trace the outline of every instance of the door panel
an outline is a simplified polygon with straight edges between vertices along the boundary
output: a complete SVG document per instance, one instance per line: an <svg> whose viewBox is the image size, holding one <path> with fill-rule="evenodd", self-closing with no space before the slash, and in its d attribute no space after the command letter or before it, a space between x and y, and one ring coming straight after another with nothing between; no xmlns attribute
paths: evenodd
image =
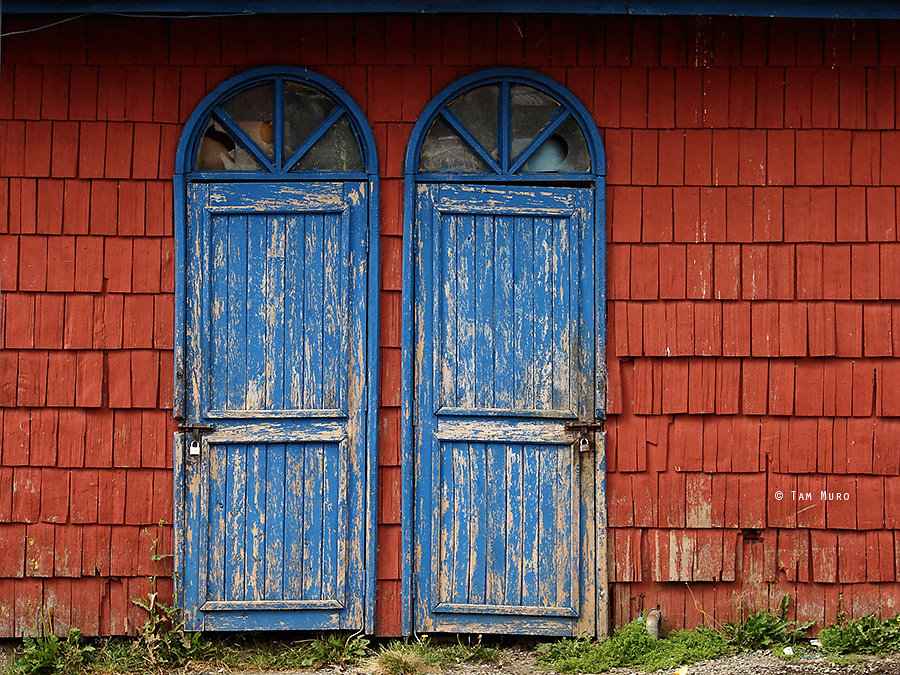
<svg viewBox="0 0 900 675"><path fill-rule="evenodd" d="M593 558L583 530L592 502L582 497L582 439L564 429L565 422L594 417L593 231L590 188L522 188L424 184L418 187L416 234L416 428L416 629L562 634L575 634L581 621L585 576Z"/></svg>
<svg viewBox="0 0 900 675"><path fill-rule="evenodd" d="M199 439L199 456L183 455L185 483L184 603L188 627L195 629L363 629L366 459L365 386L366 364L366 185L362 183L322 183L306 184L198 184L189 186L188 240L196 245L187 262L187 338L188 422L214 428Z"/></svg>

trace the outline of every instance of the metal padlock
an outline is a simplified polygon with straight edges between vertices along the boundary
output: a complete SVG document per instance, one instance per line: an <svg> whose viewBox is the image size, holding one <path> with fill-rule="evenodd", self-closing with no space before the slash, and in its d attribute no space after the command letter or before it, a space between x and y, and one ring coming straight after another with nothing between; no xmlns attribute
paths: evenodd
<svg viewBox="0 0 900 675"><path fill-rule="evenodd" d="M590 443L586 437L582 437L580 441L579 448L580 453L590 452Z"/></svg>
<svg viewBox="0 0 900 675"><path fill-rule="evenodd" d="M199 440L195 437L190 443L188 452L189 456L196 457L200 456L201 452L201 448Z"/></svg>

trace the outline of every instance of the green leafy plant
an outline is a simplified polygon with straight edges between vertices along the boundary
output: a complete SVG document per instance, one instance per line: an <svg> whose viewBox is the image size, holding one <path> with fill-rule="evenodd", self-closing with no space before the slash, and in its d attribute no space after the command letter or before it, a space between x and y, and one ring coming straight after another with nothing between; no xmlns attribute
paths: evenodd
<svg viewBox="0 0 900 675"><path fill-rule="evenodd" d="M310 641L304 645L304 654L300 662L303 667L317 668L327 664L343 666L352 665L369 655L369 640L356 634L343 635L339 634L329 634Z"/></svg>
<svg viewBox="0 0 900 675"><path fill-rule="evenodd" d="M148 579L150 583L150 591L146 598L133 598L132 602L147 612L148 616L138 632L139 645L149 665L156 667L180 665L193 658L200 655L204 648L200 634L186 632L177 607L164 604L159 601L158 580L158 563L171 556L159 553L159 537L152 539L149 554L154 566L154 573ZM149 532L145 530L144 535L150 536Z"/></svg>
<svg viewBox="0 0 900 675"><path fill-rule="evenodd" d="M76 628L71 628L67 636L62 639L53 633L51 621L41 621L41 635L37 637L25 637L21 655L12 665L12 672L27 674L61 673L65 674L82 672L92 659L95 648L82 640L82 631Z"/></svg>
<svg viewBox="0 0 900 675"><path fill-rule="evenodd" d="M655 639L647 632L645 622L638 619L616 630L610 638L597 643L586 637L574 638L537 646L539 662L545 667L561 673L601 673L617 667L632 667L650 672L663 668L669 668L711 658L730 653L732 649L720 632L701 626L694 629L677 631L662 639Z"/></svg>
<svg viewBox="0 0 900 675"><path fill-rule="evenodd" d="M804 637L806 631L815 623L811 621L796 623L786 618L790 599L786 594L781 600L779 614L775 615L764 610L751 614L741 621L724 623L723 633L731 644L740 649L757 650L766 650L779 645L795 645Z"/></svg>
<svg viewBox="0 0 900 675"><path fill-rule="evenodd" d="M832 654L856 653L861 654L883 654L900 652L900 615L882 621L874 613L856 619L846 620L842 617L834 624L822 629L819 635L823 650Z"/></svg>

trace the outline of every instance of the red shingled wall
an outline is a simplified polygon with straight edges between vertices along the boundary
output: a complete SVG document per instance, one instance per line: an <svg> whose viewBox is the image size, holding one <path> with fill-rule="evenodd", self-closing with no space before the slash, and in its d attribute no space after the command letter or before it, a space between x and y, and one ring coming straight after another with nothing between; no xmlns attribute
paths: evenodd
<svg viewBox="0 0 900 675"><path fill-rule="evenodd" d="M731 618L737 594L770 606L785 592L796 593L801 617L832 621L840 603L851 614L900 608L900 477L900 249L897 224L900 154L897 22L599 17L339 17L176 20L93 17L3 41L0 107L0 280L2 295L0 517L0 636L32 632L35 607L50 606L58 632L76 624L88 633L126 633L142 618L128 598L145 594L151 536L172 551L171 514L173 280L171 171L180 127L202 96L239 69L280 63L308 66L338 81L361 105L375 132L381 164L382 273L378 629L384 635L399 632L399 405L402 161L411 126L430 98L454 79L479 68L505 64L538 69L568 86L592 111L606 143L608 178L610 572L617 623L658 602L671 626ZM777 490L812 492L811 502L773 499ZM821 503L819 491L849 493L850 501ZM44 20L6 19L5 30Z"/></svg>

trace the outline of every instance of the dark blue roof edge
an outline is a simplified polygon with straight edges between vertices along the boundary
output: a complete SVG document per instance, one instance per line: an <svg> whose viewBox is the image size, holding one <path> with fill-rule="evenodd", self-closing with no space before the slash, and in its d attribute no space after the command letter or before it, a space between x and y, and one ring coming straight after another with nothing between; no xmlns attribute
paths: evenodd
<svg viewBox="0 0 900 675"><path fill-rule="evenodd" d="M120 0L6 0L2 5L3 14L164 13L181 14L268 13L336 14L359 13L503 13L673 15L702 15L813 18L876 19L900 18L900 3L895 0L871 0L859 3L829 0L671 0L455 0L333 0L325 5L319 0L219 0L212 11L208 0Z"/></svg>

